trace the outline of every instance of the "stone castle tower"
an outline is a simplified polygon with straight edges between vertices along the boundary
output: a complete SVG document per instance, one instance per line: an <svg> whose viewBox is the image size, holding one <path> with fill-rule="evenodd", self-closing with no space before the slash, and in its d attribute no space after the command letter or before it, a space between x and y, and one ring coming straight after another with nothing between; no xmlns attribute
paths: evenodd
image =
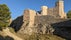
<svg viewBox="0 0 71 40"><path fill-rule="evenodd" d="M28 9L24 11L24 14L23 19L24 23L29 23L29 26L32 26L34 23L34 19L36 15L36 12L34 10L30 10Z"/></svg>
<svg viewBox="0 0 71 40"><path fill-rule="evenodd" d="M48 15L48 7L46 6L42 6L41 9L41 15Z"/></svg>
<svg viewBox="0 0 71 40"><path fill-rule="evenodd" d="M23 19L24 23L29 23L29 26L32 26L34 24L35 16L43 16L48 15L46 16L50 15L55 17L56 18L60 18L65 19L66 17L67 19L66 14L64 11L64 1L62 0L58 0L55 5L55 7L51 8L46 7L48 6L43 6L41 7L41 11L37 12L35 10L27 9L24 11L24 14Z"/></svg>
<svg viewBox="0 0 71 40"><path fill-rule="evenodd" d="M56 4L56 6L58 10L59 16L62 18L66 18L66 15L64 11L64 1L63 0L59 0Z"/></svg>

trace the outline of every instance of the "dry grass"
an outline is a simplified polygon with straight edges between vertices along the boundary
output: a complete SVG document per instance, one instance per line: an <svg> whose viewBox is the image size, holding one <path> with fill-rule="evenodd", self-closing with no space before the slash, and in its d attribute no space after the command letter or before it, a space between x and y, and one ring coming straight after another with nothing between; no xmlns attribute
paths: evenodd
<svg viewBox="0 0 71 40"><path fill-rule="evenodd" d="M34 34L32 35L24 35L22 38L25 40L66 40L62 38L55 35L47 34Z"/></svg>

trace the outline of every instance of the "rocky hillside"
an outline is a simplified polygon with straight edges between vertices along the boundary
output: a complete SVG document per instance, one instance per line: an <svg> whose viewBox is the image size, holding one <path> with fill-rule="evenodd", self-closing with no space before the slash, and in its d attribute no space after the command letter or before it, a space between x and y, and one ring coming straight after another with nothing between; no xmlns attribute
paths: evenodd
<svg viewBox="0 0 71 40"><path fill-rule="evenodd" d="M71 25L71 21L70 23L71 20L69 19L64 19L56 18L52 16L48 15L49 16L36 16L35 18L35 22L33 26L32 27L28 27L28 24L30 23L24 23L23 20L23 16L21 16L14 20L10 26L14 28L18 35L19 36L23 38L25 37L23 37L25 33L26 34L30 34L28 35L34 34L38 34L42 35L40 34L44 35L42 34L46 35L45 34L58 35L60 37L67 39L71 39L71 31L70 33ZM68 35L68 36L67 37L67 35Z"/></svg>

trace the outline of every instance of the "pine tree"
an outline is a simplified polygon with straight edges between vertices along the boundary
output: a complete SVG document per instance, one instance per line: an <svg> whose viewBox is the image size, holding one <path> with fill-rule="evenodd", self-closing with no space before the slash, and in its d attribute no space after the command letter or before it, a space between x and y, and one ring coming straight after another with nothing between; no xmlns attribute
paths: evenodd
<svg viewBox="0 0 71 40"><path fill-rule="evenodd" d="M0 28L3 28L8 27L10 18L11 18L11 14L10 16L11 13L9 9L6 4L0 4Z"/></svg>

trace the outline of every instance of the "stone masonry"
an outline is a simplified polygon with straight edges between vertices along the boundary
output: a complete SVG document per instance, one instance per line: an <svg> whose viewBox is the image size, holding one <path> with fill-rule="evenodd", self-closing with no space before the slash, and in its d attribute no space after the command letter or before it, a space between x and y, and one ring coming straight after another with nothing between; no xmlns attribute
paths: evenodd
<svg viewBox="0 0 71 40"><path fill-rule="evenodd" d="M34 19L36 15L36 12L33 10L28 10L30 9L24 11L24 16L23 17L24 23L29 23L28 27L29 26L32 26L34 23Z"/></svg>
<svg viewBox="0 0 71 40"><path fill-rule="evenodd" d="M46 6L42 6L41 9L41 15L48 15L48 7Z"/></svg>
<svg viewBox="0 0 71 40"><path fill-rule="evenodd" d="M60 0L61 1L57 1L55 7L51 8L49 8L46 6L42 6L41 9L40 13L37 12L33 10L29 9L25 10L24 13L23 19L25 19L23 21L27 23L28 22L30 27L31 25L35 24L34 23L35 16L42 16L48 15L46 16L50 15L56 17L54 18L59 18L66 19L67 17L66 18L66 13L64 11L64 1ZM39 14L40 15L38 15L38 14Z"/></svg>

